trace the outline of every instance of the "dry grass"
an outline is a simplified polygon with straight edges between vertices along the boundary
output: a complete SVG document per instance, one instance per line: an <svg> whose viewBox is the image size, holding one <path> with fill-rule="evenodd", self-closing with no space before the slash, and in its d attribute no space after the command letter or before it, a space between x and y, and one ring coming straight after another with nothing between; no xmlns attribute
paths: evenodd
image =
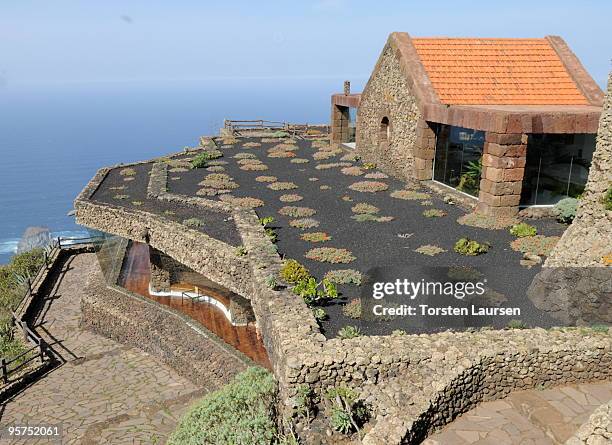
<svg viewBox="0 0 612 445"><path fill-rule="evenodd" d="M434 245L423 245L414 250L415 252L430 256L434 256L441 253L446 252L446 250Z"/></svg>
<svg viewBox="0 0 612 445"><path fill-rule="evenodd" d="M271 183L277 181L277 177L273 176L267 176L263 175L265 176L257 176L254 181L266 183L265 182Z"/></svg>
<svg viewBox="0 0 612 445"><path fill-rule="evenodd" d="M346 249L327 247L320 247L311 249L307 253L306 251L305 257L312 260L322 262L326 262L334 264L341 263L349 263L355 260L357 258L350 251Z"/></svg>
<svg viewBox="0 0 612 445"><path fill-rule="evenodd" d="M320 224L318 220L311 218L304 218L302 219L298 219L290 220L289 223L290 226L295 228L304 229L316 228Z"/></svg>
<svg viewBox="0 0 612 445"><path fill-rule="evenodd" d="M324 242L330 240L331 240L331 236L324 232L310 232L308 233L304 233L300 235L300 238L305 241L312 242Z"/></svg>
<svg viewBox="0 0 612 445"><path fill-rule="evenodd" d="M265 204L263 200L257 198L249 197L235 197L231 195L223 195L218 198L222 201L236 206L244 208L252 209L254 208L261 207Z"/></svg>
<svg viewBox="0 0 612 445"><path fill-rule="evenodd" d="M120 170L119 173L122 176L133 176L137 174L136 170L133 168L124 168Z"/></svg>
<svg viewBox="0 0 612 445"><path fill-rule="evenodd" d="M379 212L380 210L379 208L373 205L366 203L358 203L351 208L352 212L358 214L375 214Z"/></svg>
<svg viewBox="0 0 612 445"><path fill-rule="evenodd" d="M349 189L357 191L362 192L374 193L387 190L388 186L386 183L374 181L360 181L362 182L357 182L350 185Z"/></svg>
<svg viewBox="0 0 612 445"><path fill-rule="evenodd" d="M282 215L294 218L301 218L308 217L312 216L317 213L316 210L308 207L289 206L285 206L279 209L278 213Z"/></svg>
<svg viewBox="0 0 612 445"><path fill-rule="evenodd" d="M284 194L279 197L280 202L297 202L302 200L304 198L300 195L296 194Z"/></svg>
<svg viewBox="0 0 612 445"><path fill-rule="evenodd" d="M409 190L396 190L390 194L390 196L397 199L408 200L422 200L429 199L430 195L426 193Z"/></svg>
<svg viewBox="0 0 612 445"><path fill-rule="evenodd" d="M360 176L364 174L365 173L360 167L356 166L352 166L350 167L346 167L341 169L341 172L346 175L351 176Z"/></svg>
<svg viewBox="0 0 612 445"><path fill-rule="evenodd" d="M297 189L298 187L295 183L291 182L273 182L275 183L268 184L267 187L268 188L275 191L286 190Z"/></svg>

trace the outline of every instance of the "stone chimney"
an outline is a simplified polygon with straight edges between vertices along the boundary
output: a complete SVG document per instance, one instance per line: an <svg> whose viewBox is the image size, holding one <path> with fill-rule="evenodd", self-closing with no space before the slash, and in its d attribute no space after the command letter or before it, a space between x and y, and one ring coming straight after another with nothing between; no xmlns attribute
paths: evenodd
<svg viewBox="0 0 612 445"><path fill-rule="evenodd" d="M344 83L344 93L345 95L349 95L350 93L350 82L349 80L345 80Z"/></svg>

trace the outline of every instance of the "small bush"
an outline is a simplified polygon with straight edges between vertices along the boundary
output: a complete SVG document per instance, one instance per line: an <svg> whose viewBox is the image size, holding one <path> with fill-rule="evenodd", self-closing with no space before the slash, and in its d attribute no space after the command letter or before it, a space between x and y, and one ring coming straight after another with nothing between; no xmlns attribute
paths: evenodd
<svg viewBox="0 0 612 445"><path fill-rule="evenodd" d="M473 256L479 255L488 252L490 245L487 243L480 243L474 240L467 238L461 238L455 243L454 247L454 251L462 255Z"/></svg>
<svg viewBox="0 0 612 445"><path fill-rule="evenodd" d="M218 198L222 201L239 207L251 209L261 207L265 204L263 200L257 198L249 197L237 197L229 195L223 195Z"/></svg>
<svg viewBox="0 0 612 445"><path fill-rule="evenodd" d="M371 170L376 168L378 166L374 163L368 162L364 162L362 168L366 170Z"/></svg>
<svg viewBox="0 0 612 445"><path fill-rule="evenodd" d="M446 252L446 250L437 246L433 245L423 245L414 250L416 251L415 252L430 256L434 256L441 253Z"/></svg>
<svg viewBox="0 0 612 445"><path fill-rule="evenodd" d="M311 218L303 218L299 219L294 219L289 221L289 225L292 227L302 229L308 229L318 227L320 223L319 222L318 220Z"/></svg>
<svg viewBox="0 0 612 445"><path fill-rule="evenodd" d="M130 198L130 196L126 194L116 194L118 195L114 195L113 198L119 200L125 200Z"/></svg>
<svg viewBox="0 0 612 445"><path fill-rule="evenodd" d="M290 206L285 206L279 209L278 213L282 215L294 218L300 218L312 216L316 214L316 210L308 207Z"/></svg>
<svg viewBox="0 0 612 445"><path fill-rule="evenodd" d="M396 190L390 194L390 196L397 199L408 200L425 200L431 197L429 194L412 190Z"/></svg>
<svg viewBox="0 0 612 445"><path fill-rule="evenodd" d="M273 182L266 187L270 189L275 191L286 190L297 189L298 187L297 185L292 182Z"/></svg>
<svg viewBox="0 0 612 445"><path fill-rule="evenodd" d="M393 336L400 336L407 335L406 331L399 329L395 329L397 330L393 330L391 334Z"/></svg>
<svg viewBox="0 0 612 445"><path fill-rule="evenodd" d="M391 216L379 216L367 213L363 213L365 214L358 214L351 216L351 218L359 222L382 222L380 223L389 222L395 219Z"/></svg>
<svg viewBox="0 0 612 445"><path fill-rule="evenodd" d="M277 177L273 176L268 176L262 175L264 176L257 176L255 179L255 181L260 182L267 182L272 183L277 181Z"/></svg>
<svg viewBox="0 0 612 445"><path fill-rule="evenodd" d="M508 322L507 327L510 329L525 329L528 327L527 326L523 321L514 319Z"/></svg>
<svg viewBox="0 0 612 445"><path fill-rule="evenodd" d="M320 302L325 299L332 299L337 297L338 293L335 285L328 280L323 279L319 284L313 276L298 282L292 289L293 293L303 298L304 302L310 307Z"/></svg>
<svg viewBox="0 0 612 445"><path fill-rule="evenodd" d="M386 190L388 189L388 185L386 183L375 181L360 181L362 182L357 182L350 185L349 188L356 191L374 193Z"/></svg>
<svg viewBox="0 0 612 445"><path fill-rule="evenodd" d="M337 284L353 284L359 286L361 285L363 278L362 274L358 271L353 269L341 269L339 270L332 270L327 272L324 277L330 281Z"/></svg>
<svg viewBox="0 0 612 445"><path fill-rule="evenodd" d="M277 278L272 275L269 275L266 280L266 284L270 289L274 290L276 289L278 284L276 279Z"/></svg>
<svg viewBox="0 0 612 445"><path fill-rule="evenodd" d="M323 321L328 318L328 316L326 312L323 308L317 307L311 309L314 317L318 322Z"/></svg>
<svg viewBox="0 0 612 445"><path fill-rule="evenodd" d="M572 222L576 215L577 208L578 204L578 200L574 198L566 198L559 201L554 207L554 212L558 221L564 223L568 224Z"/></svg>
<svg viewBox="0 0 612 445"><path fill-rule="evenodd" d="M428 209L422 212L423 216L430 218L434 218L441 217L445 216L446 214L447 213L442 210L438 209Z"/></svg>
<svg viewBox="0 0 612 445"><path fill-rule="evenodd" d="M357 299L354 299L342 307L342 311L344 315L350 318L357 319L361 318L362 314L362 307L361 300Z"/></svg>
<svg viewBox="0 0 612 445"><path fill-rule="evenodd" d="M355 326L348 325L341 328L338 333L338 337L342 339L348 339L358 337L362 335L360 330L359 328Z"/></svg>
<svg viewBox="0 0 612 445"><path fill-rule="evenodd" d="M356 259L349 250L345 249L341 249L328 247L320 247L318 248L310 249L305 255L306 258L317 261L321 262L338 263L350 263Z"/></svg>
<svg viewBox="0 0 612 445"><path fill-rule="evenodd" d="M364 170L357 166L353 166L349 167L346 167L341 169L341 173L345 175L352 176L360 176L364 174Z"/></svg>
<svg viewBox="0 0 612 445"><path fill-rule="evenodd" d="M379 208L373 205L366 203L358 203L351 208L352 212L358 214L375 214L379 212L380 210Z"/></svg>
<svg viewBox="0 0 612 445"><path fill-rule="evenodd" d="M292 259L284 260L283 266L281 267L280 274L281 278L288 283L292 284L296 284L301 281L310 278L310 273L307 268L300 263L296 260Z"/></svg>
<svg viewBox="0 0 612 445"><path fill-rule="evenodd" d="M518 224L513 225L509 230L512 235L520 238L525 237L535 236L537 233L537 229L533 226L523 222Z"/></svg>
<svg viewBox="0 0 612 445"><path fill-rule="evenodd" d="M312 242L322 242L327 241L331 239L331 236L324 232L312 232L308 233L303 233L300 237L302 240Z"/></svg>
<svg viewBox="0 0 612 445"><path fill-rule="evenodd" d="M248 253L247 249L243 246L240 246L235 249L236 256L246 256Z"/></svg>
<svg viewBox="0 0 612 445"><path fill-rule="evenodd" d="M217 150L211 150L213 151L208 151L200 153L191 160L191 164L193 168L204 168L208 165L208 161L222 157L222 153Z"/></svg>
<svg viewBox="0 0 612 445"><path fill-rule="evenodd" d="M550 236L536 235L531 237L519 238L510 243L512 249L524 253L529 253L540 256L548 256L560 238L556 236Z"/></svg>
<svg viewBox="0 0 612 445"><path fill-rule="evenodd" d="M300 195L296 194L284 194L279 197L280 202L297 202L302 200L304 198Z"/></svg>
<svg viewBox="0 0 612 445"><path fill-rule="evenodd" d="M234 444L274 444L279 438L273 416L276 393L276 383L272 374L261 368L252 367L237 375L231 383L214 392L207 395L188 411L181 419L177 427L168 440L168 445Z"/></svg>

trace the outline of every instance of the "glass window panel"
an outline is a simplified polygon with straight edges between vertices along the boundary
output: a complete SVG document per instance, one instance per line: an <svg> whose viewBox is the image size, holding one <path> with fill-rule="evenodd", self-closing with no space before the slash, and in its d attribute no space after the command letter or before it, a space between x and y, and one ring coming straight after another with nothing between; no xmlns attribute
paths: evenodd
<svg viewBox="0 0 612 445"><path fill-rule="evenodd" d="M434 170L434 180L438 181L474 196L478 196L481 171L481 161L484 142L484 132L470 129L445 125L440 125L437 134Z"/></svg>
<svg viewBox="0 0 612 445"><path fill-rule="evenodd" d="M565 197L577 197L584 191L595 145L595 135L591 134L529 134L525 173L523 183L521 201L521 205L553 205Z"/></svg>

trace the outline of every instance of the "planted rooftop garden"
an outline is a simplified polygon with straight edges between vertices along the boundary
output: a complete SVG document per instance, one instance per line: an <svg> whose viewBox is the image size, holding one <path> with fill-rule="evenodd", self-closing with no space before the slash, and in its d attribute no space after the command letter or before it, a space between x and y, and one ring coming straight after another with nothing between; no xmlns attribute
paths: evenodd
<svg viewBox="0 0 612 445"><path fill-rule="evenodd" d="M147 186L153 162L167 163L167 191L178 195L210 199L254 210L287 266L286 276L270 277L269 286L287 285L310 306L326 337L389 334L395 331L427 331L436 329L406 325L406 320L389 318L380 323L362 323L361 297L365 282L382 269L408 272L411 267L426 268L446 267L473 275L486 275L492 291L485 295L483 304L500 307L513 306L522 308L522 324L554 325L532 305L526 295L527 288L566 226L552 219L519 221L510 219L501 221L472 213L456 204L452 197L439 195L422 186L404 183L387 175L351 151L330 146L327 138L293 138L281 133L272 137L222 137L203 141L201 146L176 155L146 163L113 169L92 196L94 200L156 214L235 246L237 256L249 255L241 246L239 235L231 219L225 215L186 205L147 198Z"/></svg>

